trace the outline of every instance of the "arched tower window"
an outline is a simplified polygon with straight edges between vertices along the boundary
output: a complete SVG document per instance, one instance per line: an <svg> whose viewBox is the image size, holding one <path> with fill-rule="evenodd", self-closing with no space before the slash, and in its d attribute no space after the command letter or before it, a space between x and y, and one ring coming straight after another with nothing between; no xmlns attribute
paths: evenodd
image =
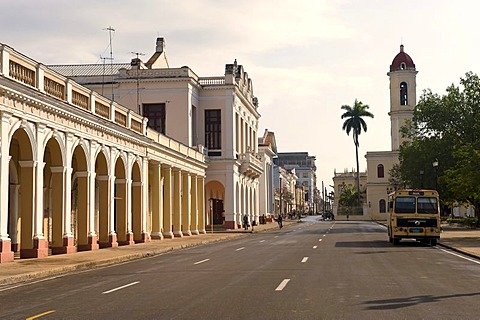
<svg viewBox="0 0 480 320"><path fill-rule="evenodd" d="M382 198L379 202L379 213L386 213L386 201L383 199Z"/></svg>
<svg viewBox="0 0 480 320"><path fill-rule="evenodd" d="M408 103L408 89L407 84L406 82L402 82L400 85L400 105L407 105Z"/></svg>
<svg viewBox="0 0 480 320"><path fill-rule="evenodd" d="M377 167L377 178L384 178L384 168L383 164L379 164Z"/></svg>
<svg viewBox="0 0 480 320"><path fill-rule="evenodd" d="M400 65L400 69L402 70L406 70L406 65L403 61Z"/></svg>

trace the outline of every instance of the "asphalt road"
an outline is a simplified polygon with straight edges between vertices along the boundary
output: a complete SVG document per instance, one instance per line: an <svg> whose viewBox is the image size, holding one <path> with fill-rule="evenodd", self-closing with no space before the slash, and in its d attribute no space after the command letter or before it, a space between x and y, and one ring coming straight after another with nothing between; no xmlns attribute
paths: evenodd
<svg viewBox="0 0 480 320"><path fill-rule="evenodd" d="M162 255L109 267L81 272L5 288L0 291L0 319L253 319L480 319L480 262L437 247L424 246L413 241L403 241L397 247L388 243L385 228L372 222L325 222L312 220L269 232L248 234L241 238L172 252Z"/></svg>

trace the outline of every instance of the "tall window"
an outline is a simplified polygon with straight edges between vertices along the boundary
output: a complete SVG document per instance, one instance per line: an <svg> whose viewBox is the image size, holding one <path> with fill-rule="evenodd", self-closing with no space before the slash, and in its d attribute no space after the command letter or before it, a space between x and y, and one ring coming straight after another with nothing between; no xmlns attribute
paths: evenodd
<svg viewBox="0 0 480 320"><path fill-rule="evenodd" d="M402 82L400 85L400 105L407 105L408 103L408 87L406 82Z"/></svg>
<svg viewBox="0 0 480 320"><path fill-rule="evenodd" d="M197 109L196 107L192 105L191 122L192 137L191 142L192 146L194 146L198 144L197 133Z"/></svg>
<svg viewBox="0 0 480 320"><path fill-rule="evenodd" d="M205 110L205 143L207 148L213 150L217 150L221 149L221 110Z"/></svg>
<svg viewBox="0 0 480 320"><path fill-rule="evenodd" d="M166 134L165 127L166 114L165 107L165 103L159 103L157 104L143 104L143 116L148 118L147 126L160 133Z"/></svg>
<svg viewBox="0 0 480 320"><path fill-rule="evenodd" d="M384 166L381 164L380 163L377 167L377 178L384 178Z"/></svg>
<svg viewBox="0 0 480 320"><path fill-rule="evenodd" d="M386 201L383 199L382 198L379 202L379 212L382 213L386 213Z"/></svg>

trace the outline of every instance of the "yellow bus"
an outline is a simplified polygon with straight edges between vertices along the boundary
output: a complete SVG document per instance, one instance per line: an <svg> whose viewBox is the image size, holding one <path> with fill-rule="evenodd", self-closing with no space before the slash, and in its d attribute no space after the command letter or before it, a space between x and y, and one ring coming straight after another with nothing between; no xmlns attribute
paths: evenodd
<svg viewBox="0 0 480 320"><path fill-rule="evenodd" d="M433 190L420 190L407 189L394 191L389 196L388 238L390 243L398 244L401 239L406 238L414 239L432 245L436 245L440 235L440 215L439 196L437 191Z"/></svg>

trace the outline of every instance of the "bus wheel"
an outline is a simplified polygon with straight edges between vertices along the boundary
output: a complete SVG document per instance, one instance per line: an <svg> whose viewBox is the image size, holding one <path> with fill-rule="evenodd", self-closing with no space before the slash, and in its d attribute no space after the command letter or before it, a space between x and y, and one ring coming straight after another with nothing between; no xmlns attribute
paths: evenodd
<svg viewBox="0 0 480 320"><path fill-rule="evenodd" d="M437 239L431 239L430 242L431 247L432 246L436 246L437 244Z"/></svg>
<svg viewBox="0 0 480 320"><path fill-rule="evenodd" d="M398 238L393 238L393 243L394 245L398 245L400 241L400 239Z"/></svg>

